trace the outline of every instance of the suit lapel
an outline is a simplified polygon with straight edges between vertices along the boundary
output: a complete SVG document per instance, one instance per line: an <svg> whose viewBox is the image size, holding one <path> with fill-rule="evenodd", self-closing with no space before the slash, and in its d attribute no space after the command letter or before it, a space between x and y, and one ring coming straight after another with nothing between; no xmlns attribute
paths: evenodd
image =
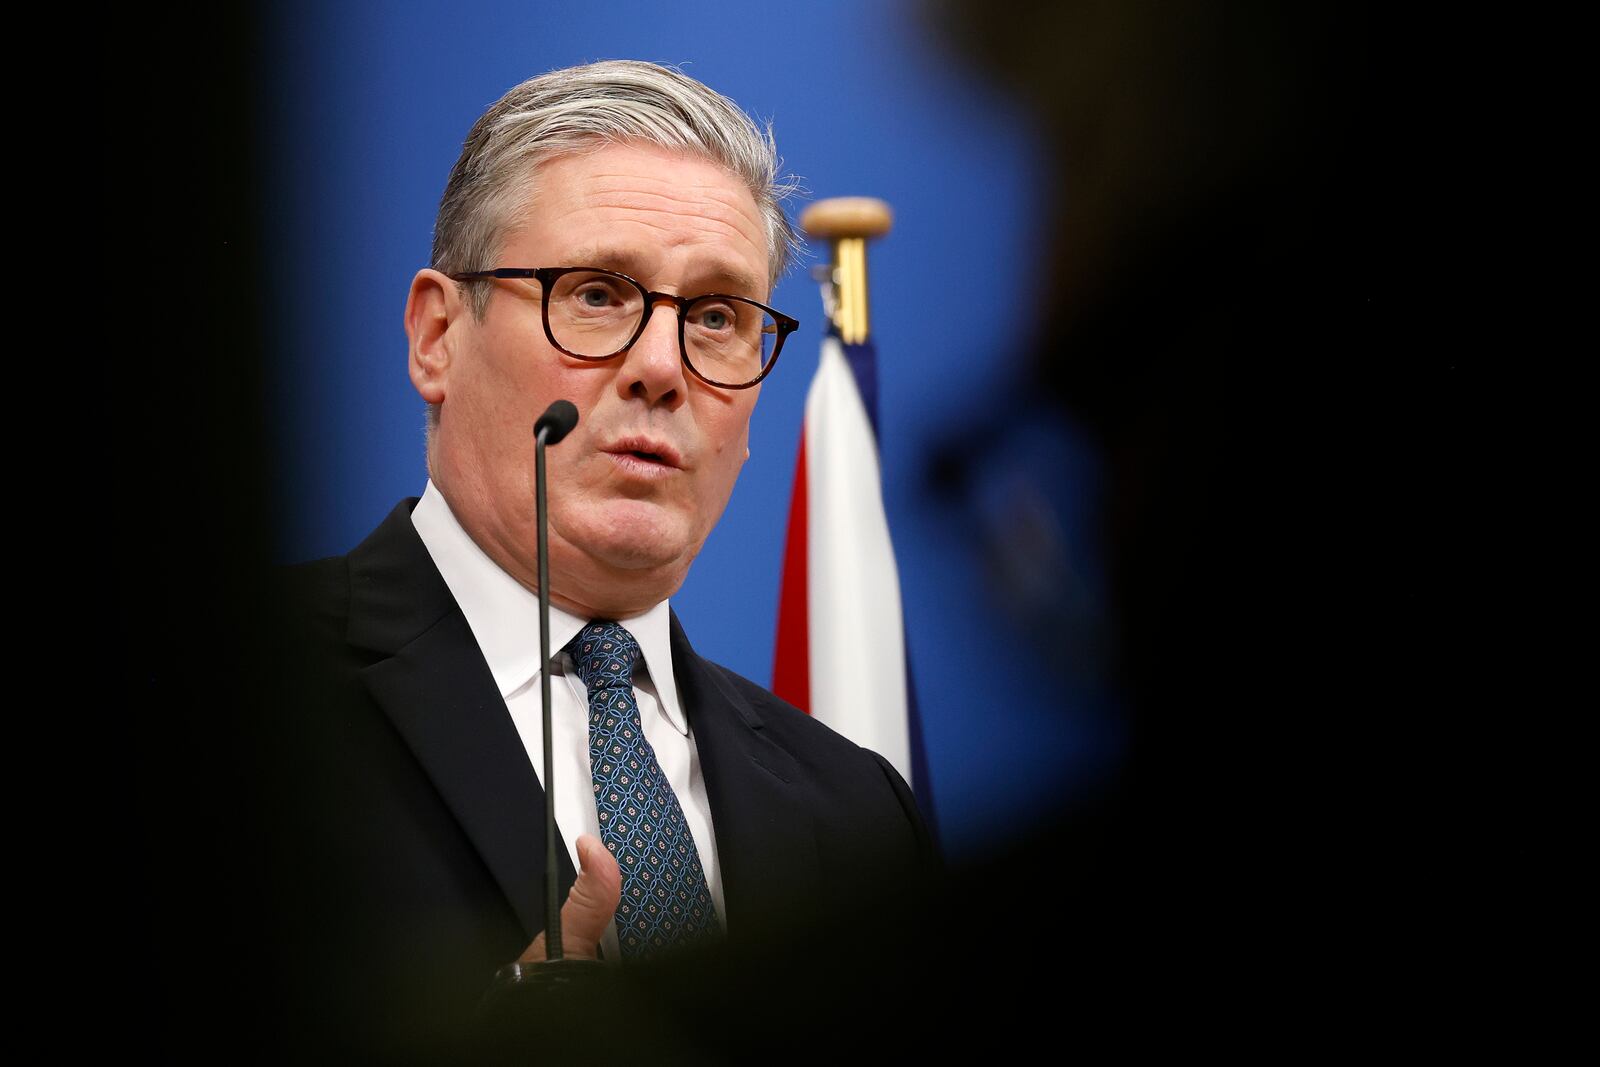
<svg viewBox="0 0 1600 1067"><path fill-rule="evenodd" d="M351 594L350 641L383 656L361 673L368 689L402 737L483 860L530 939L544 928L544 794L488 667L466 622L410 520L414 499L403 502L350 557ZM563 896L575 879L568 851L557 834Z"/></svg>
<svg viewBox="0 0 1600 1067"><path fill-rule="evenodd" d="M811 899L818 884L818 855L812 818L804 801L801 769L791 754L768 735L760 714L719 669L694 653L675 614L670 619L674 672L702 768L715 831L730 933L766 924L791 903Z"/></svg>

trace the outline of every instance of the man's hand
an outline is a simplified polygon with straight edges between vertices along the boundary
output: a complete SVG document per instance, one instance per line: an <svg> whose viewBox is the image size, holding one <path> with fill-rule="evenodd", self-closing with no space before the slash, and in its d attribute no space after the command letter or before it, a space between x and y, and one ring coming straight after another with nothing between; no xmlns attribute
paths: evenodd
<svg viewBox="0 0 1600 1067"><path fill-rule="evenodd" d="M568 958L595 959L600 940L620 901L621 877L616 860L595 835L583 834L577 840L579 874L560 912L563 955ZM546 959L545 934L541 931L517 962L540 961Z"/></svg>

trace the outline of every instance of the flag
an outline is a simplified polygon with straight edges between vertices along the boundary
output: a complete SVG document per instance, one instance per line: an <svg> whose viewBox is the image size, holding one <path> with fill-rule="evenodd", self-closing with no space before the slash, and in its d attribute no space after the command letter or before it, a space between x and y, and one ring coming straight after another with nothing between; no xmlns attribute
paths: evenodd
<svg viewBox="0 0 1600 1067"><path fill-rule="evenodd" d="M911 783L926 818L932 823L931 792L905 637L899 579L882 497L877 435L877 383L875 350L871 342L846 344L830 329L807 397L787 531L772 690L851 740L884 756Z"/></svg>

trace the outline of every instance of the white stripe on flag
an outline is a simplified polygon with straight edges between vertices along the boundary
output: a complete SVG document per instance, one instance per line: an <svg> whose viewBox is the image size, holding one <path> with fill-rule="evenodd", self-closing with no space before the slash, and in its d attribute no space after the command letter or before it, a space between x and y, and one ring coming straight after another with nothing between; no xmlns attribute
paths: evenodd
<svg viewBox="0 0 1600 1067"><path fill-rule="evenodd" d="M883 755L912 786L900 589L882 496L877 445L865 407L838 340L830 336L824 340L819 367L808 393L805 416L808 499L808 576L811 715L856 743Z"/></svg>

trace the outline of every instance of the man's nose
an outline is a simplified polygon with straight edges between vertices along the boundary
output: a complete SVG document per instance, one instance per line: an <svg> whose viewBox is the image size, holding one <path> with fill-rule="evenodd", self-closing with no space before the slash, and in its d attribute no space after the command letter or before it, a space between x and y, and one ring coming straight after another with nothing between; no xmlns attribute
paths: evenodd
<svg viewBox="0 0 1600 1067"><path fill-rule="evenodd" d="M618 381L619 390L626 397L643 399L652 405L660 404L673 409L686 397L687 385L684 376L679 338L679 309L669 298L652 295L651 312L642 333L625 355Z"/></svg>

